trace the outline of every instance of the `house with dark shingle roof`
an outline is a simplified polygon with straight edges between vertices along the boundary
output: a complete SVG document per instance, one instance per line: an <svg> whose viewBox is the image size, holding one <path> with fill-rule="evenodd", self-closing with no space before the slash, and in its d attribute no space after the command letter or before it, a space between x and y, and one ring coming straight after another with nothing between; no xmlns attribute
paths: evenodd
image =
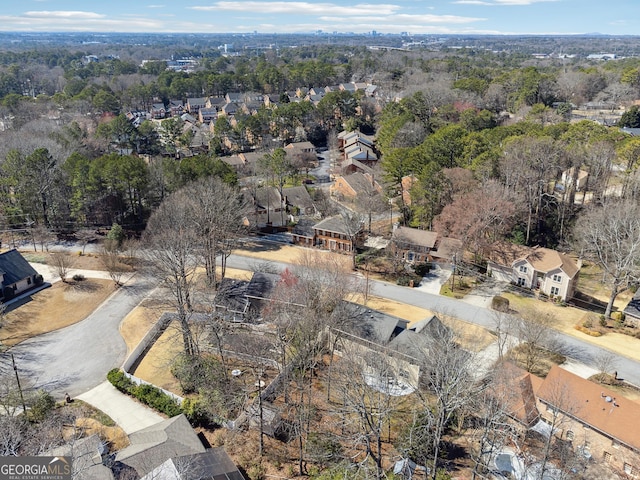
<svg viewBox="0 0 640 480"><path fill-rule="evenodd" d="M350 225L347 222L341 215L329 217L316 224L313 226L315 245L323 249L347 253L351 253L354 246L360 245L363 241L363 225L358 226Z"/></svg>
<svg viewBox="0 0 640 480"><path fill-rule="evenodd" d="M632 299L628 304L623 311L625 315L625 321L630 324L637 326L640 324L640 289L638 289L634 295Z"/></svg>
<svg viewBox="0 0 640 480"><path fill-rule="evenodd" d="M0 294L0 300L6 301L11 299L18 295L43 283L43 279L36 271L17 250L13 249L0 254L0 275L2 288Z"/></svg>
<svg viewBox="0 0 640 480"><path fill-rule="evenodd" d="M245 478L222 447L218 447L205 450L205 452L171 458L166 461L140 480L245 480Z"/></svg>
<svg viewBox="0 0 640 480"><path fill-rule="evenodd" d="M117 452L114 461L122 465L122 469L133 469L140 478L148 474L157 466L169 459L185 455L191 455L205 452L205 448L184 414L182 414L129 434L130 445Z"/></svg>

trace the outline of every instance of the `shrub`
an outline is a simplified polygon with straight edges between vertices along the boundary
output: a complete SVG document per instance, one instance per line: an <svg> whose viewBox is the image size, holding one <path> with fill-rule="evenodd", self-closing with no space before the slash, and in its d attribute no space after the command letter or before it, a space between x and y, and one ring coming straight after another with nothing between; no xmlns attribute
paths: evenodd
<svg viewBox="0 0 640 480"><path fill-rule="evenodd" d="M607 320L605 316L600 314L599 321L600 326L605 327L607 326Z"/></svg>
<svg viewBox="0 0 640 480"><path fill-rule="evenodd" d="M510 304L508 299L504 297L500 296L494 296L492 300L491 308L494 310L501 312L508 312L510 308Z"/></svg>
<svg viewBox="0 0 640 480"><path fill-rule="evenodd" d="M83 274L77 273L78 274L74 274L72 278L73 278L73 280L78 282L83 281L85 280L85 276Z"/></svg>
<svg viewBox="0 0 640 480"><path fill-rule="evenodd" d="M123 371L117 368L114 368L108 372L107 377L108 381L117 389L122 392L133 395L133 392L136 386L130 379L126 377Z"/></svg>
<svg viewBox="0 0 640 480"><path fill-rule="evenodd" d="M35 285L38 286L42 285L44 282L43 276L39 274L35 276Z"/></svg>
<svg viewBox="0 0 640 480"><path fill-rule="evenodd" d="M171 397L156 387L146 384L141 384L135 388L134 393L133 391L134 396L147 405L171 417L178 415L183 412Z"/></svg>
<svg viewBox="0 0 640 480"><path fill-rule="evenodd" d="M28 417L30 421L38 422L44 420L49 412L55 407L55 400L50 393L39 389L30 405L30 408L28 412Z"/></svg>
<svg viewBox="0 0 640 480"><path fill-rule="evenodd" d="M404 276L400 276L397 280L397 284L402 286L418 286L422 278L418 276L408 275L402 275ZM413 285L412 284L413 281Z"/></svg>
<svg viewBox="0 0 640 480"><path fill-rule="evenodd" d="M430 271L433 265L429 262L425 262L423 263L418 263L413 266L414 271L418 276L423 277L427 275Z"/></svg>

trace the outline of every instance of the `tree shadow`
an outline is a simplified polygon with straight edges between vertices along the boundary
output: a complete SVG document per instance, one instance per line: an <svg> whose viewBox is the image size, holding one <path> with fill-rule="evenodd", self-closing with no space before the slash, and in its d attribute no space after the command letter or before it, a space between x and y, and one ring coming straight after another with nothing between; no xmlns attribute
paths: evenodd
<svg viewBox="0 0 640 480"><path fill-rule="evenodd" d="M585 310L599 314L604 314L606 309L607 303L592 296L579 291L577 291L572 299L568 302L569 304Z"/></svg>

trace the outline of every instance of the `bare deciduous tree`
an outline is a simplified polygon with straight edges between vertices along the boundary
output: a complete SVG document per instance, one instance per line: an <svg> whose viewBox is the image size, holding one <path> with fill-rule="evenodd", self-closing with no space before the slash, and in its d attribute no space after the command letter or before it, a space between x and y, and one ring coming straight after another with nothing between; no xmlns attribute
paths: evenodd
<svg viewBox="0 0 640 480"><path fill-rule="evenodd" d="M52 262L52 266L54 269L57 275L61 280L61 281L66 283L67 275L68 277L69 272L73 265L73 261L72 257L68 254L64 252L53 252L50 257Z"/></svg>
<svg viewBox="0 0 640 480"><path fill-rule="evenodd" d="M192 226L192 222L189 217L190 209L190 199L186 191L179 191L168 197L153 214L149 220L143 239L147 247L143 251L153 274L169 288L177 311L177 315L182 335L185 354L191 356L197 354L198 348L193 335L189 321L193 310L192 305L192 299L199 257L196 250L199 241Z"/></svg>
<svg viewBox="0 0 640 480"><path fill-rule="evenodd" d="M609 201L604 206L590 210L578 218L574 231L574 236L577 248L584 256L599 265L604 270L604 279L611 287L610 295L605 312L606 318L610 317L616 297L633 282L637 281L640 276L640 206L635 201Z"/></svg>
<svg viewBox="0 0 640 480"><path fill-rule="evenodd" d="M103 266L106 270L113 281L116 287L120 287L122 284L122 278L125 273L125 269L121 262L120 253L117 246L117 242L109 239L107 239L103 244L100 251L100 260Z"/></svg>

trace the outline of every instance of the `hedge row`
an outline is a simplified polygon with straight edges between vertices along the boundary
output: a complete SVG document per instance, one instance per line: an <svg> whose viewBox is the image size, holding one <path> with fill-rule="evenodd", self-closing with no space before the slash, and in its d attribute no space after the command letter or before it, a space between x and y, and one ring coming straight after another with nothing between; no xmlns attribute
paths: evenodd
<svg viewBox="0 0 640 480"><path fill-rule="evenodd" d="M600 332L591 330L588 328L581 325L575 325L574 328L579 331L593 337L599 337L603 335Z"/></svg>
<svg viewBox="0 0 640 480"><path fill-rule="evenodd" d="M176 404L172 397L171 397L156 387L146 384L137 385L128 378L122 370L115 368L107 373L107 378L112 385L120 391L136 398L145 404L171 417L178 415L183 413L182 408Z"/></svg>

